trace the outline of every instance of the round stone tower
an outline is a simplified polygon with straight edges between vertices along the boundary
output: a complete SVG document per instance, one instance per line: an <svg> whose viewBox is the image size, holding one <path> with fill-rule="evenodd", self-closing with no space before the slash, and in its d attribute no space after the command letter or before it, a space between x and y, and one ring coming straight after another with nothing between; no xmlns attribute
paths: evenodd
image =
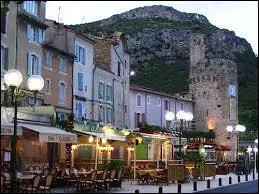
<svg viewBox="0 0 259 194"><path fill-rule="evenodd" d="M230 124L234 127L238 124L238 99L237 66L233 61L227 60L221 58L205 59L205 53L204 34L196 33L190 35L190 61L189 84L189 93L193 94L194 98L194 118L196 130L205 130L214 129L216 136L216 143L222 145L231 147L231 151L225 153L224 157L228 160L234 161L236 160L237 142L236 134L229 139L229 135L225 127Z"/></svg>

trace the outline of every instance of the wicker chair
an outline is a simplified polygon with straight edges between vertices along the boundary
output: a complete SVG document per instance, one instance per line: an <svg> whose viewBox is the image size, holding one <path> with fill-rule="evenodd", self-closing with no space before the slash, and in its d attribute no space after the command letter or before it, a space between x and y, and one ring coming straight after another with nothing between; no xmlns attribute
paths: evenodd
<svg viewBox="0 0 259 194"><path fill-rule="evenodd" d="M157 173L155 177L155 183L158 184L163 184L168 185L168 170L166 169L162 170L164 171L157 172Z"/></svg>
<svg viewBox="0 0 259 194"><path fill-rule="evenodd" d="M46 168L44 169L42 174L44 175L42 176L46 176L50 174L50 169L48 168Z"/></svg>
<svg viewBox="0 0 259 194"><path fill-rule="evenodd" d="M34 193L39 191L40 181L41 181L41 177L40 175L36 175L33 179L33 184L29 184L25 186L23 186L19 189L24 192L29 192Z"/></svg>
<svg viewBox="0 0 259 194"><path fill-rule="evenodd" d="M96 182L94 180L96 179L97 171L95 170L91 172L90 180L88 179L89 180L85 180L84 185L83 187L88 191L94 191L96 187Z"/></svg>
<svg viewBox="0 0 259 194"><path fill-rule="evenodd" d="M109 187L107 185L106 179L107 177L107 171L108 173L107 169L103 171L105 172L102 173L102 177L99 178L101 179L95 179L94 181L96 185L97 189L101 188L99 189L101 189Z"/></svg>
<svg viewBox="0 0 259 194"><path fill-rule="evenodd" d="M116 172L116 171L117 170L113 169L110 174L110 177L106 179L105 180L108 185L109 188L113 188L110 186L112 185L111 182L114 181L115 176Z"/></svg>
<svg viewBox="0 0 259 194"><path fill-rule="evenodd" d="M117 177L114 178L112 182L110 182L110 186L113 188L118 188L122 189L121 185L123 174L123 169L120 169L118 173Z"/></svg>
<svg viewBox="0 0 259 194"><path fill-rule="evenodd" d="M40 166L35 166L35 170L40 171L41 170Z"/></svg>
<svg viewBox="0 0 259 194"><path fill-rule="evenodd" d="M33 166L29 166L28 169L30 171L34 171L34 167Z"/></svg>
<svg viewBox="0 0 259 194"><path fill-rule="evenodd" d="M47 175L46 180L44 185L40 185L39 187L39 191L46 193L46 192L50 192L50 190L52 186L53 179L53 175L52 174L48 174L50 175Z"/></svg>
<svg viewBox="0 0 259 194"><path fill-rule="evenodd" d="M6 179L4 175L1 175L1 192L2 194L5 190L5 179Z"/></svg>

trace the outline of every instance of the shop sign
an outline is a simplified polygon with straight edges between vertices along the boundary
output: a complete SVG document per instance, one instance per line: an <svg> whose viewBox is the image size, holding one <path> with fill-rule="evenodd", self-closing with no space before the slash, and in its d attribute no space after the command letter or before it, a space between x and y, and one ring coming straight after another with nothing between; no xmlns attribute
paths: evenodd
<svg viewBox="0 0 259 194"><path fill-rule="evenodd" d="M45 136L47 135L43 136L45 135L40 135L39 138L40 141L48 142L52 142L67 143L73 143L77 141L77 138L76 138L69 136L55 136L49 135Z"/></svg>

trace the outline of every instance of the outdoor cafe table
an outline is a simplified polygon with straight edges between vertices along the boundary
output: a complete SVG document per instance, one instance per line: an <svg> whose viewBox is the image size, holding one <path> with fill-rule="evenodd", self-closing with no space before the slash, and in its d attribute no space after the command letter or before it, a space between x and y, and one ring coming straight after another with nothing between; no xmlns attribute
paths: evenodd
<svg viewBox="0 0 259 194"><path fill-rule="evenodd" d="M24 174L42 174L42 171L40 170L33 170L29 171L24 171Z"/></svg>

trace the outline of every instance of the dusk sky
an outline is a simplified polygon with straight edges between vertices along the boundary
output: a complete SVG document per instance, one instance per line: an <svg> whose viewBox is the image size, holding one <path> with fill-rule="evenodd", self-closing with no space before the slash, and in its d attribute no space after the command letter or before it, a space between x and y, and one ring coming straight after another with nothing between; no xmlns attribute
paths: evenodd
<svg viewBox="0 0 259 194"><path fill-rule="evenodd" d="M86 23L101 20L109 17L113 15L122 13L138 7L157 5L163 5L172 7L180 11L190 13L197 13L206 16L211 23L219 28L223 28L234 31L237 36L244 38L250 43L255 53L258 54L258 1L47 1L46 17L49 19L58 20L59 7L61 7L60 15L61 21L66 24L73 24Z"/></svg>

